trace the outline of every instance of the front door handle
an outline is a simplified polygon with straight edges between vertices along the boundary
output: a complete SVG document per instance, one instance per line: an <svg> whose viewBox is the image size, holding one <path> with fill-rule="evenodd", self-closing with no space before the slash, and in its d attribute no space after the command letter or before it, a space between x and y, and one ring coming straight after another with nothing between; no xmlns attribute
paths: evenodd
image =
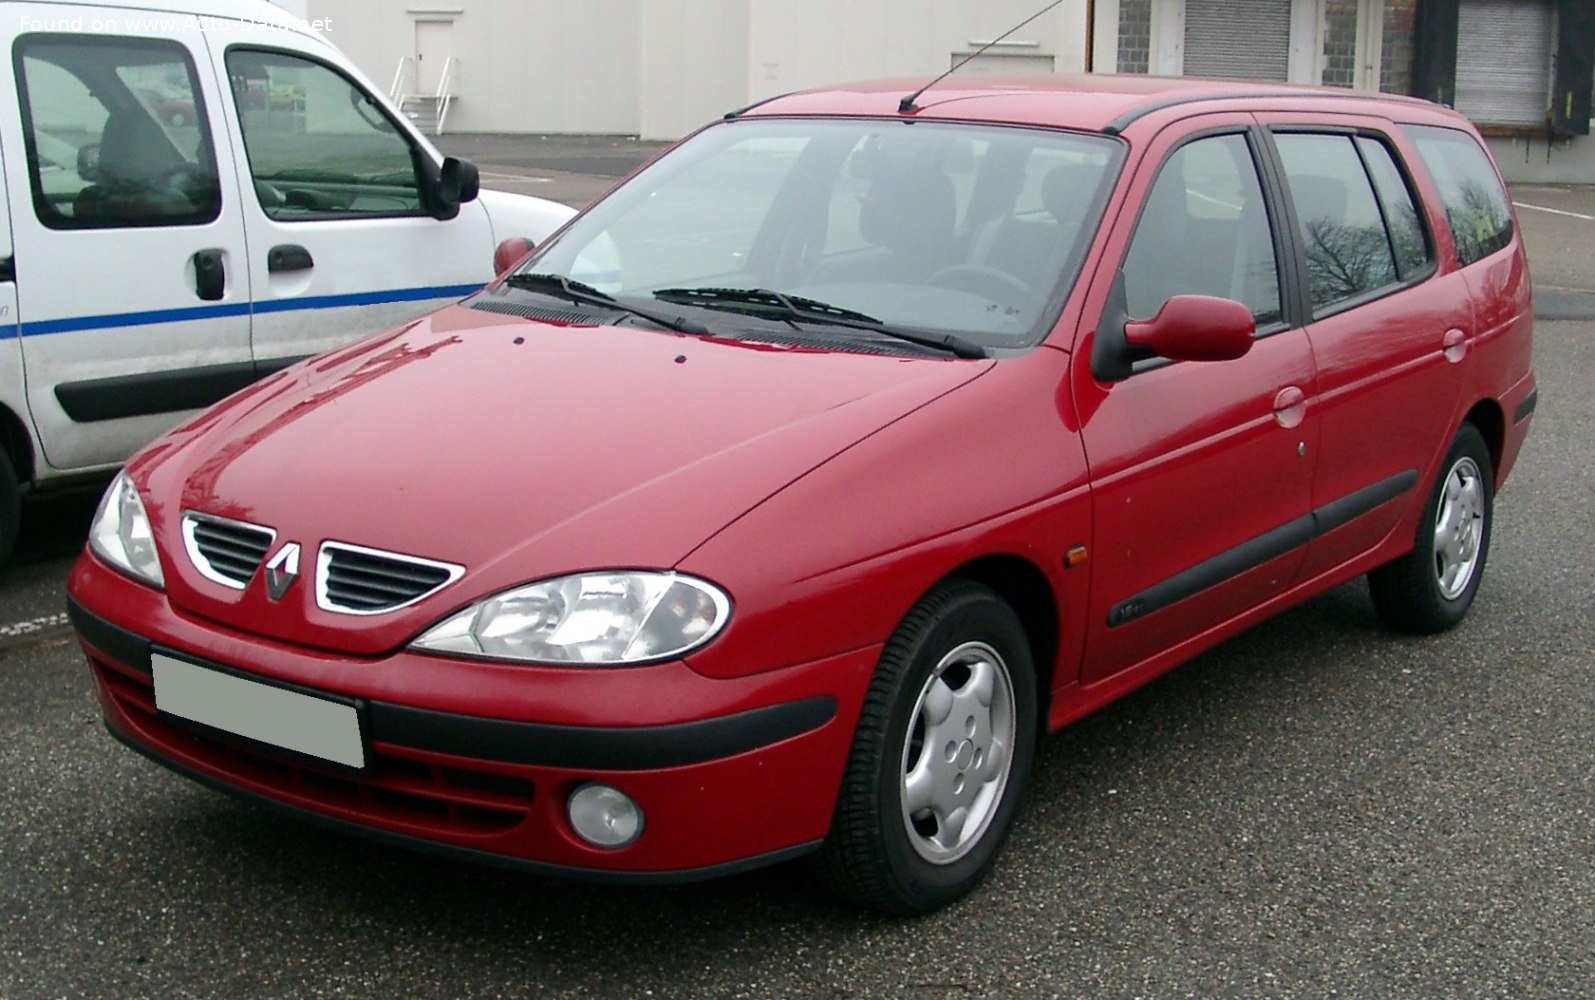
<svg viewBox="0 0 1595 1000"><path fill-rule="evenodd" d="M222 249L215 248L197 251L192 258L195 275L195 288L197 297L205 301L218 301L224 297L226 280Z"/></svg>
<svg viewBox="0 0 1595 1000"><path fill-rule="evenodd" d="M314 267L313 259L310 253L305 247L299 245L285 244L272 247L267 256L267 268L269 273L277 273L307 270Z"/></svg>

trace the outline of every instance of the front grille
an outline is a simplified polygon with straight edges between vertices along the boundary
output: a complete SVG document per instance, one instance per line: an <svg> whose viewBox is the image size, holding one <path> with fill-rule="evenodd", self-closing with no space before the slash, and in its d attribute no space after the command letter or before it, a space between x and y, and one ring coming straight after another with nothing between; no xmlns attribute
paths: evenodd
<svg viewBox="0 0 1595 1000"><path fill-rule="evenodd" d="M196 512L184 512L182 522L183 537L191 561L206 578L229 588L243 590L264 561L276 533L270 528Z"/></svg>
<svg viewBox="0 0 1595 1000"><path fill-rule="evenodd" d="M230 783L303 806L365 822L373 822L412 833L461 836L497 834L526 822L536 795L535 784L514 765L440 756L375 739L370 742L366 770L357 775L316 768L297 759L281 758L258 746L238 743L172 724L156 712L151 676L91 655L92 667L104 693L138 733L140 743L226 779Z"/></svg>
<svg viewBox="0 0 1595 1000"><path fill-rule="evenodd" d="M463 576L463 567L417 557L326 541L321 547L317 567L317 600L324 610L357 615L377 614L398 609L416 602Z"/></svg>

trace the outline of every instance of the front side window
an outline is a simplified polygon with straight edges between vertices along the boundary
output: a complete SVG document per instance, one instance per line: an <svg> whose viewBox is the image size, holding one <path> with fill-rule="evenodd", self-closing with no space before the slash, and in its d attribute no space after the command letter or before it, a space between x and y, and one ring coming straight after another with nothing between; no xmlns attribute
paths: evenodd
<svg viewBox="0 0 1595 1000"><path fill-rule="evenodd" d="M1405 126L1440 193L1460 264L1465 266L1505 247L1511 242L1513 227L1509 200L1487 155L1474 139L1463 131L1433 126Z"/></svg>
<svg viewBox="0 0 1595 1000"><path fill-rule="evenodd" d="M1278 134L1275 138L1295 211L1308 274L1311 305L1316 316L1345 301L1364 296L1398 282L1399 276L1391 233L1386 229L1384 218L1352 135Z"/></svg>
<svg viewBox="0 0 1595 1000"><path fill-rule="evenodd" d="M253 185L261 208L268 217L280 221L419 214L423 211L415 153L409 141L371 97L346 77L325 65L284 53L234 47L227 52L226 65L242 129Z"/></svg>
<svg viewBox="0 0 1595 1000"><path fill-rule="evenodd" d="M204 106L188 51L175 41L32 34L17 41L14 61L35 211L43 225L56 229L121 228L201 224L215 219L220 209L221 195Z"/></svg>
<svg viewBox="0 0 1595 1000"><path fill-rule="evenodd" d="M1182 146L1166 160L1148 194L1123 265L1129 315L1144 319L1155 315L1169 298L1183 293L1229 298L1247 305L1260 328L1282 319L1277 263L1268 215L1249 142L1242 134L1225 134L1198 139Z"/></svg>
<svg viewBox="0 0 1595 1000"><path fill-rule="evenodd" d="M1079 269L1123 149L1116 140L1049 130L931 122L743 119L716 125L674 149L578 219L523 267L528 275L568 277L625 301L659 300L688 311L717 335L815 340L869 339L868 324L953 334L986 347L1027 347L1045 335Z"/></svg>

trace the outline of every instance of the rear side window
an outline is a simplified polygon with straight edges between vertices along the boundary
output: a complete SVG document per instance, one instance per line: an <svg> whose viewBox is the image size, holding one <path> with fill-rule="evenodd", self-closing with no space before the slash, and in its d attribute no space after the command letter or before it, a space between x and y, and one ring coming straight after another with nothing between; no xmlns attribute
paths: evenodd
<svg viewBox="0 0 1595 1000"><path fill-rule="evenodd" d="M1278 134L1275 138L1295 209L1308 272L1311 303L1316 316L1344 302L1374 294L1401 281L1402 271L1397 262L1397 236L1386 226L1386 215L1352 135Z"/></svg>
<svg viewBox="0 0 1595 1000"><path fill-rule="evenodd" d="M216 218L222 198L203 104L189 52L181 44L162 40L64 35L29 35L17 42L14 60L33 199L40 222L53 229L122 228L203 224Z"/></svg>
<svg viewBox="0 0 1595 1000"><path fill-rule="evenodd" d="M1507 246L1511 241L1513 229L1509 200L1487 155L1471 135L1457 130L1431 126L1404 126L1439 190L1460 263L1465 266Z"/></svg>

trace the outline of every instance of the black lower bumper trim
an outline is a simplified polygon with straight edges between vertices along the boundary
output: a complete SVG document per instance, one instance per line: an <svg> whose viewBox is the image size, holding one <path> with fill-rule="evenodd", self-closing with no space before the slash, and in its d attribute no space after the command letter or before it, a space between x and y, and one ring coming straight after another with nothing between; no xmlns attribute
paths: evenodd
<svg viewBox="0 0 1595 1000"><path fill-rule="evenodd" d="M150 656L152 644L149 640L93 614L72 598L67 598L67 612L69 620L75 630L91 645L125 665L147 675L152 673Z"/></svg>
<svg viewBox="0 0 1595 1000"><path fill-rule="evenodd" d="M836 717L836 699L821 696L685 723L635 727L589 727L520 722L459 715L377 702L368 703L371 739L429 751L518 764L594 770L648 770L696 764L740 754L817 729Z"/></svg>
<svg viewBox="0 0 1595 1000"><path fill-rule="evenodd" d="M702 763L751 751L818 729L835 718L838 703L830 696L817 696L711 718L664 725L628 727L593 727L526 722L455 714L377 701L366 702L370 739L409 748L497 762L601 771L650 770ZM151 641L103 619L68 598L68 612L72 625L88 643L128 666L150 675ZM338 696L304 687L306 693ZM218 664L218 669L247 674Z"/></svg>
<svg viewBox="0 0 1595 1000"><path fill-rule="evenodd" d="M1514 423L1520 423L1526 419L1536 410L1538 392L1537 388L1530 392L1518 406L1514 413Z"/></svg>
<svg viewBox="0 0 1595 1000"><path fill-rule="evenodd" d="M415 837L330 816L237 787L161 755L128 738L108 723L106 727L114 738L156 763L208 787L311 824L396 847L537 876L579 880L594 883L618 885L660 886L689 883L719 878L799 858L820 848L822 841L811 841L767 853L714 865L666 871L624 871L583 868L524 859Z"/></svg>

